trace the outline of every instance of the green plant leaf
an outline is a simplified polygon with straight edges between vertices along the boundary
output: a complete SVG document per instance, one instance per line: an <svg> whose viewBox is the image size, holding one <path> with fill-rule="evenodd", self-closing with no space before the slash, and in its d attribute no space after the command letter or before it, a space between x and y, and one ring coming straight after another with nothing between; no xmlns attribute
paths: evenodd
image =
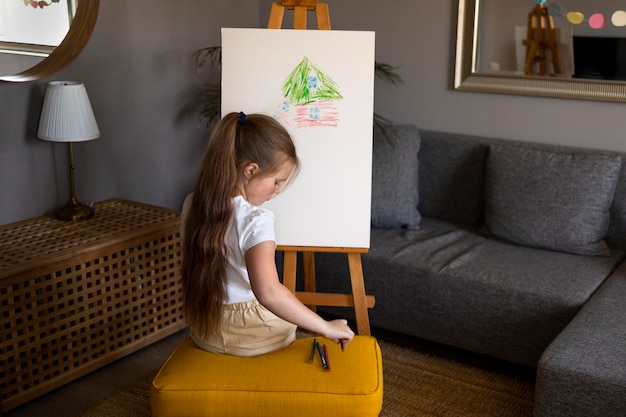
<svg viewBox="0 0 626 417"><path fill-rule="evenodd" d="M221 47L217 46L212 46L214 47L209 47L200 49L195 51L192 56L192 60L194 61L197 72L200 73L208 61L212 67L221 66L221 61L222 57L221 52Z"/></svg>
<svg viewBox="0 0 626 417"><path fill-rule="evenodd" d="M384 80L390 82L395 85L403 83L403 81L401 77L396 71L398 67L394 67L388 64L383 63L375 62L375 76Z"/></svg>

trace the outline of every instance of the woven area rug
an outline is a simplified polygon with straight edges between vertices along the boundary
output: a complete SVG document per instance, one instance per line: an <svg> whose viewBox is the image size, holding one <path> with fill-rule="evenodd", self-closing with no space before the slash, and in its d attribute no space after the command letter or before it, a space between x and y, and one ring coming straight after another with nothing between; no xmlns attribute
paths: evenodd
<svg viewBox="0 0 626 417"><path fill-rule="evenodd" d="M534 389L534 383L526 379L479 368L452 360L416 351L412 349L379 340L383 356L384 390L383 408L380 417L405 417L438 416L442 417L481 416L515 417L532 416ZM150 417L149 394L150 383L155 375L149 375L106 398L80 416L83 417Z"/></svg>

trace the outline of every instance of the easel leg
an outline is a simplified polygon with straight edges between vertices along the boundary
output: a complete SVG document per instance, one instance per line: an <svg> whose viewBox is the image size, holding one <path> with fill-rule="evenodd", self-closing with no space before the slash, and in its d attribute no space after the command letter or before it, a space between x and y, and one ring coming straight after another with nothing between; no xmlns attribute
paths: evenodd
<svg viewBox="0 0 626 417"><path fill-rule="evenodd" d="M370 328L368 310L367 306L361 257L360 253L352 253L348 253L348 258L354 307L357 325L357 330L359 335L370 335Z"/></svg>
<svg viewBox="0 0 626 417"><path fill-rule="evenodd" d="M281 28L284 15L284 7L278 2L274 2L272 3L267 29L279 29Z"/></svg>
<svg viewBox="0 0 626 417"><path fill-rule="evenodd" d="M301 30L306 30L307 26L307 8L305 7L298 6L294 7L294 29Z"/></svg>
<svg viewBox="0 0 626 417"><path fill-rule="evenodd" d="M328 3L318 3L316 9L316 15L318 27L319 30L331 30Z"/></svg>

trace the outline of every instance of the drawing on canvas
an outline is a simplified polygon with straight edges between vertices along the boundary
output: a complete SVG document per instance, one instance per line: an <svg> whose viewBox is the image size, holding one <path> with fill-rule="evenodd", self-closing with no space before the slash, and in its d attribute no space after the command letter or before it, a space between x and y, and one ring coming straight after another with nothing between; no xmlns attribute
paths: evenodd
<svg viewBox="0 0 626 417"><path fill-rule="evenodd" d="M343 99L338 84L316 66L305 56L287 78L281 86L284 99L275 117L288 126L297 128L314 127L337 127L339 115L335 101Z"/></svg>

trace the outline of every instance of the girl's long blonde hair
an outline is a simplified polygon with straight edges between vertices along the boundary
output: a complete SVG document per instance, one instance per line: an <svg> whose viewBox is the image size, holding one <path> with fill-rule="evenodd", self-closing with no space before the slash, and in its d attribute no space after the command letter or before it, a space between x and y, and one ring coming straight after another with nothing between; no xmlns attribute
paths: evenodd
<svg viewBox="0 0 626 417"><path fill-rule="evenodd" d="M206 337L219 329L222 308L226 295L226 280L225 271L228 254L225 242L225 235L233 214L232 198L236 195L239 182L243 180L243 168L252 162L259 165L259 175L273 173L288 161L294 164L296 173L300 164L292 138L279 122L269 116L258 114L228 113L216 126L209 140L197 177L184 231L183 256L181 271L182 277L185 320L190 329L200 337Z"/></svg>

